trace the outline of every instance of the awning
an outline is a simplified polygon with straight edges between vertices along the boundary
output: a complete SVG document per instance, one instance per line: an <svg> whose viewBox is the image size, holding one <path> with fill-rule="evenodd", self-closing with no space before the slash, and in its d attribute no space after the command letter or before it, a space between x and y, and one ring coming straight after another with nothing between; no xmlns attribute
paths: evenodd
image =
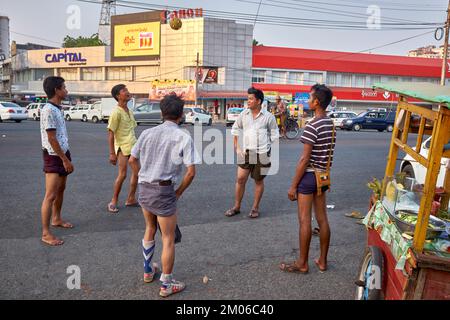
<svg viewBox="0 0 450 320"><path fill-rule="evenodd" d="M385 83L378 83L373 86L373 88L386 90L392 92L402 95L434 103L442 104L446 104L450 110L450 86L441 86L436 84L425 82L387 82Z"/></svg>

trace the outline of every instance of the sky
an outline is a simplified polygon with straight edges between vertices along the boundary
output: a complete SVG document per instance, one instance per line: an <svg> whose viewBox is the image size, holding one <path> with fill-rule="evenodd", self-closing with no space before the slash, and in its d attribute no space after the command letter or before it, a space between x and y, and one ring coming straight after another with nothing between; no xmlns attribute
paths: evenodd
<svg viewBox="0 0 450 320"><path fill-rule="evenodd" d="M394 28L388 23L411 23L407 21L445 24L448 0L308 0L196 0L184 1L132 0L139 3L165 5L182 8L203 8L207 10L236 13L247 16L253 20L257 12L259 18L269 22L274 19L282 20L285 24L294 23L290 26L270 25L256 22L253 36L263 45L354 52L364 51L381 54L407 55L408 51L426 45L440 45L444 42L435 40L434 27L425 26L430 29L412 30L390 30ZM89 36L98 32L101 5L96 3L87 3L74 0L0 0L0 15L7 15L10 20L11 39L21 43L30 42L59 47L65 35L76 36ZM344 21L348 24L357 24L363 26L362 30L339 30L324 28L297 26L296 24L310 18L311 23L325 24L334 21ZM369 29L365 27L369 16L366 11L371 4L380 7L381 29ZM66 25L72 14L66 11L75 7L80 9L80 28L70 29ZM427 32L431 33L413 39L369 51L370 49ZM117 14L143 11L142 9L128 8L117 6Z"/></svg>

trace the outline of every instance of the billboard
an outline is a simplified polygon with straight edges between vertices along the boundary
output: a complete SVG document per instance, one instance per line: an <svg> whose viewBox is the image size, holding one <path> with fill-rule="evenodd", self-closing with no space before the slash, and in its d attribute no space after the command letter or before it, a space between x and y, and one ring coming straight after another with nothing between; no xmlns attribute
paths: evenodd
<svg viewBox="0 0 450 320"><path fill-rule="evenodd" d="M149 98L151 100L160 100L164 98L164 96L171 94L175 94L183 99L187 101L195 101L195 80L155 80L151 82L151 88Z"/></svg>
<svg viewBox="0 0 450 320"><path fill-rule="evenodd" d="M114 36L113 58L136 57L160 56L160 22L146 22L144 23L139 23L120 25L115 25L113 32Z"/></svg>
<svg viewBox="0 0 450 320"><path fill-rule="evenodd" d="M199 83L210 84L217 84L218 82L219 68L217 67L203 67L199 68Z"/></svg>

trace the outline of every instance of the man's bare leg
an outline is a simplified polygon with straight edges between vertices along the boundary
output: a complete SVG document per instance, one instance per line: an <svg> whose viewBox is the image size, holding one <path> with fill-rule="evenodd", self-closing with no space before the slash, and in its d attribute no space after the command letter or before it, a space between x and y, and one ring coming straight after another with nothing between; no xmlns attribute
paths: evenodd
<svg viewBox="0 0 450 320"><path fill-rule="evenodd" d="M316 219L320 229L320 258L316 262L321 270L325 271L327 267L327 256L329 248L331 234L328 220L326 210L326 195L327 194L323 193L319 196L314 194L314 200L313 200Z"/></svg>
<svg viewBox="0 0 450 320"><path fill-rule="evenodd" d="M264 191L264 180L255 180L255 189L254 196L253 209L259 211L259 205L263 195Z"/></svg>
<svg viewBox="0 0 450 320"><path fill-rule="evenodd" d="M51 234L50 229L50 221L52 213L52 210L54 203L58 196L58 192L62 179L57 173L46 173L45 177L46 191L44 199L42 203L41 210L42 234L42 240L47 243L51 245L62 245L64 242Z"/></svg>
<svg viewBox="0 0 450 320"><path fill-rule="evenodd" d="M127 176L127 168L128 158L124 156L123 156L122 152L119 151L117 158L118 158L118 175L116 179L114 184L113 195L111 202L113 205L117 206L119 196L123 183L125 180Z"/></svg>
<svg viewBox="0 0 450 320"><path fill-rule="evenodd" d="M136 193L138 182L138 175L137 175L132 171L131 170L130 184L130 188L126 203L128 205L136 204L138 202L136 199Z"/></svg>
<svg viewBox="0 0 450 320"><path fill-rule="evenodd" d="M52 212L52 217L51 221L52 226L58 226L66 228L73 228L73 225L69 223L62 220L61 213L64 197L65 187L66 189L67 176L62 176L59 184L58 187L57 197L53 203Z"/></svg>
<svg viewBox="0 0 450 320"><path fill-rule="evenodd" d="M245 192L245 188L248 178L250 174L250 170L246 169L242 169L241 167L238 167L237 174L235 189L235 199L234 210L240 210L242 200Z"/></svg>
<svg viewBox="0 0 450 320"><path fill-rule="evenodd" d="M162 273L167 275L172 274L173 270L174 263L175 257L175 232L177 221L177 214L167 217L162 217L158 216L157 218L161 231L161 236L163 244L161 259L162 267Z"/></svg>
<svg viewBox="0 0 450 320"><path fill-rule="evenodd" d="M312 233L311 226L311 214L313 199L313 194L307 195L302 194L298 193L298 216L300 225L299 228L299 245L300 251L299 258L297 264L301 271L307 271L309 267L308 262L309 251Z"/></svg>

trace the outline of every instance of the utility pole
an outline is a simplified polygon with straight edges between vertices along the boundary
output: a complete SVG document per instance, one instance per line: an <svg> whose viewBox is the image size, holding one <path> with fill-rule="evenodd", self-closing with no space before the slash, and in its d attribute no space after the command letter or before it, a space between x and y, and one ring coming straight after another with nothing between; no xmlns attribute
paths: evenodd
<svg viewBox="0 0 450 320"><path fill-rule="evenodd" d="M448 53L449 36L450 20L450 0L449 1L447 12L447 19L445 27L445 34L444 49L443 60L441 78L441 86L445 86L446 75L447 71L447 65L448 57L447 59Z"/></svg>
<svg viewBox="0 0 450 320"><path fill-rule="evenodd" d="M199 52L197 52L196 62L195 79L195 105L197 108L198 102L198 90L199 72Z"/></svg>

